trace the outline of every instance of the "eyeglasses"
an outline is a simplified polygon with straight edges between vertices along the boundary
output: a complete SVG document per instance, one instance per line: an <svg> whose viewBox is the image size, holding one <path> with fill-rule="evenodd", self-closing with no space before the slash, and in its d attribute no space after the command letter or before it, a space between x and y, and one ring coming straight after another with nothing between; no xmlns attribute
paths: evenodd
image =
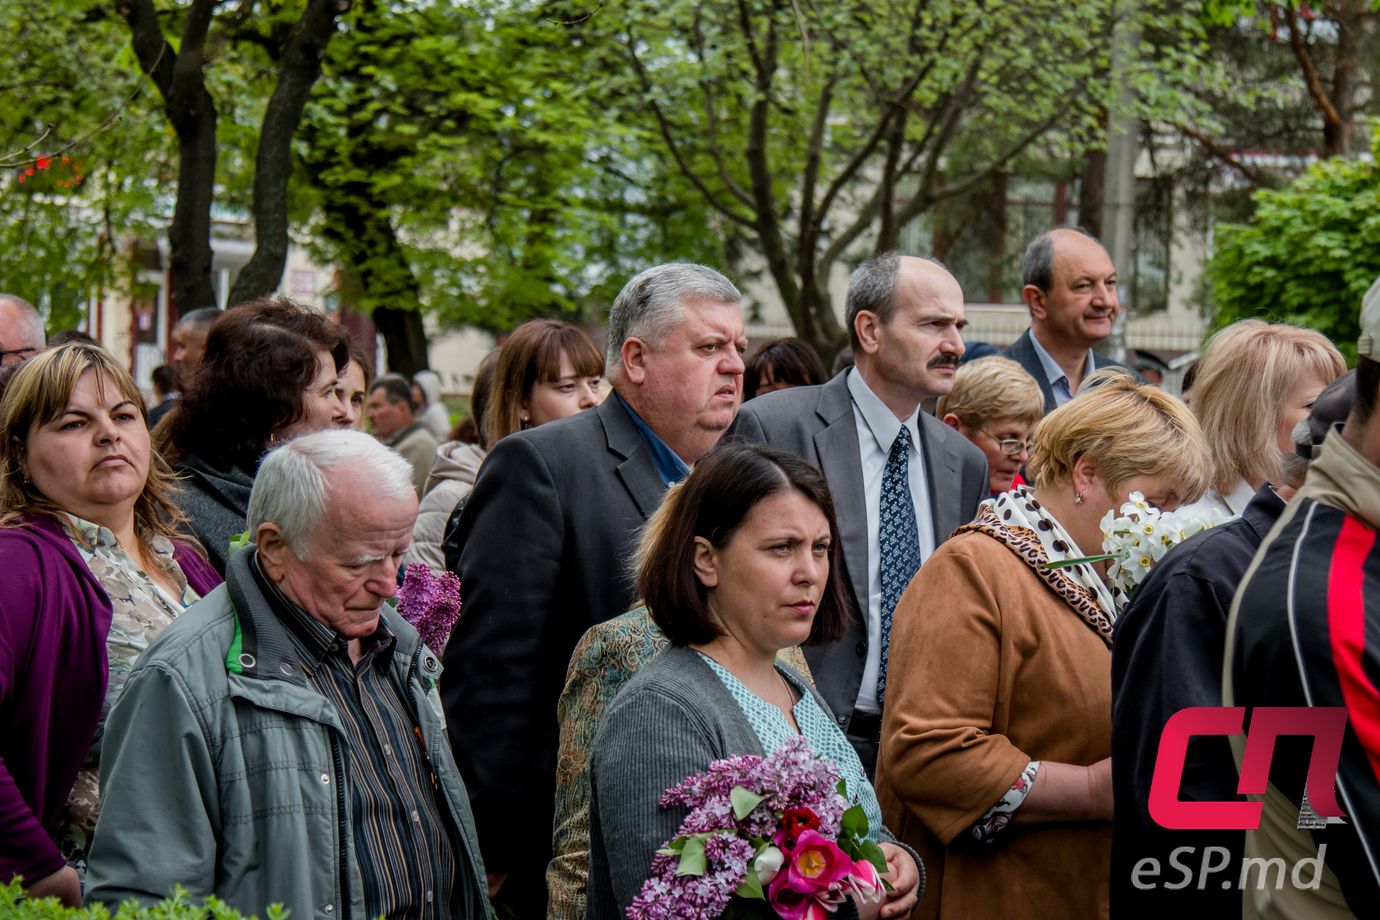
<svg viewBox="0 0 1380 920"><path fill-rule="evenodd" d="M0 365L8 363L10 358L17 357L21 362L30 358L37 354L39 349L32 347L25 347L9 350L0 350Z"/></svg>
<svg viewBox="0 0 1380 920"><path fill-rule="evenodd" d="M994 440L1005 455L1012 458L1017 457L1024 451L1028 453L1033 451L1034 441L1011 438L999 438L983 429L983 433Z"/></svg>

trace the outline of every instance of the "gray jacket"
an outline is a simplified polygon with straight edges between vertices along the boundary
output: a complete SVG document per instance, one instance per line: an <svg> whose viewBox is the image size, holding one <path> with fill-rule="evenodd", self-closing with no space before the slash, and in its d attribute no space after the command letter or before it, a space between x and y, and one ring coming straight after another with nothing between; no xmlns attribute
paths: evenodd
<svg viewBox="0 0 1380 920"><path fill-rule="evenodd" d="M590 868L586 920L620 920L648 877L654 852L675 835L685 814L684 809L660 809L661 794L690 775L705 770L712 761L734 755L764 755L760 741L738 705L717 675L688 647L670 647L644 666L617 696L602 718L592 751L590 821ZM919 856L908 848L921 876L919 894L923 897L925 874ZM822 696L811 690L822 711L830 713ZM894 836L883 827L882 841L896 843ZM836 915L839 920L855 915L850 907Z"/></svg>
<svg viewBox="0 0 1380 920"><path fill-rule="evenodd" d="M226 581L169 626L140 658L107 722L101 766L102 809L89 859L86 897L114 909L128 897L155 903L180 884L196 897L213 894L245 913L262 913L267 905L280 902L295 918L364 919L364 894L353 851L349 778L345 775L340 724L333 707L306 682L288 633L259 591L251 573L252 549L231 557ZM407 691L429 760L458 833L457 917L487 920L489 903L466 792L449 750L437 687L441 664L400 616L386 616L397 642L391 660L391 678Z"/></svg>

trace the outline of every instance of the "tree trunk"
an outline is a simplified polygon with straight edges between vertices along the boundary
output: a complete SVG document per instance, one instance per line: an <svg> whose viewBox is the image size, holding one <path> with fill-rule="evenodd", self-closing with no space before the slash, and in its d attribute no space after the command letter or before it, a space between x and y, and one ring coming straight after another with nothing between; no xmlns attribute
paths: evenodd
<svg viewBox="0 0 1380 920"><path fill-rule="evenodd" d="M218 305L212 279L211 216L217 152L216 145L217 110L204 82L205 43L215 6L214 0L197 0L190 6L177 52L165 38L152 0L121 0L115 7L130 29L132 45L142 70L150 77L163 98L165 112L179 140L179 160L177 199L169 235L173 309L178 313Z"/></svg>
<svg viewBox="0 0 1380 920"><path fill-rule="evenodd" d="M265 112L258 142L253 194L253 212L256 248L249 262L241 271L230 293L229 303L233 304L272 293L281 283L289 243L287 193L293 166L291 142L312 87L319 76L326 47L336 30L337 19L348 4L333 0L310 0L302 16L293 27L284 46L277 82Z"/></svg>
<svg viewBox="0 0 1380 920"><path fill-rule="evenodd" d="M1107 155L1105 149L1096 149L1088 152L1084 168L1080 176L1079 193L1077 208L1079 226L1095 237L1102 238L1102 217L1105 201L1105 176Z"/></svg>
<svg viewBox="0 0 1380 920"><path fill-rule="evenodd" d="M1356 39L1360 29L1360 13L1354 0L1343 0L1332 13L1338 29L1330 99L1335 118L1324 118L1324 153L1327 157L1344 156L1349 152L1354 125L1355 91L1355 73L1357 65Z"/></svg>
<svg viewBox="0 0 1380 920"><path fill-rule="evenodd" d="M414 373L428 367L427 344L421 314L417 309L402 309L390 307L377 307L372 314L373 322L384 338L389 370L411 378Z"/></svg>

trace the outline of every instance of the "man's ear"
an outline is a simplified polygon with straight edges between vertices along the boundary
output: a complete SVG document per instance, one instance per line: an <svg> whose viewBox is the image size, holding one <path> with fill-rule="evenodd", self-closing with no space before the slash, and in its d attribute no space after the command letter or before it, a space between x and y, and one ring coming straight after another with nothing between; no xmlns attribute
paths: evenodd
<svg viewBox="0 0 1380 920"><path fill-rule="evenodd" d="M1049 315L1046 304L1047 294L1035 285L1027 284L1022 289L1022 297L1027 305L1032 317L1043 320Z"/></svg>
<svg viewBox="0 0 1380 920"><path fill-rule="evenodd" d="M876 354L880 348L880 337L883 325L880 317L875 313L869 310L860 310L854 318L853 326L858 339L859 349L864 353L870 355Z"/></svg>
<svg viewBox="0 0 1380 920"><path fill-rule="evenodd" d="M702 584L707 588L715 588L718 583L718 577L714 551L711 543L705 537L696 537L692 561L692 565L697 576Z"/></svg>
<svg viewBox="0 0 1380 920"><path fill-rule="evenodd" d="M259 557L265 573L272 581L279 581L285 569L288 555L295 556L280 527L273 522L264 522L257 529L254 535Z"/></svg>
<svg viewBox="0 0 1380 920"><path fill-rule="evenodd" d="M646 358L650 350L644 341L636 337L630 337L623 342L620 351L620 357L623 374L629 382L635 385L641 385L645 380L647 375Z"/></svg>

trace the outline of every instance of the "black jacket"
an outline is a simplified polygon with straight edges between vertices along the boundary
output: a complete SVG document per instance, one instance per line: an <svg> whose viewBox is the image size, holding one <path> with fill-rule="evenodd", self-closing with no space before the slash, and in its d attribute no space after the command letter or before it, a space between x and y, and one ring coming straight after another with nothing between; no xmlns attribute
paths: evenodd
<svg viewBox="0 0 1380 920"><path fill-rule="evenodd" d="M558 728L556 706L574 646L588 627L626 612L636 600L627 567L637 533L666 493L643 438L619 400L610 398L597 408L502 439L487 456L447 543L447 559L455 557L465 606L445 651L442 692L454 754L470 793L487 871L532 870L525 881L539 891L550 851Z"/></svg>
<svg viewBox="0 0 1380 920"><path fill-rule="evenodd" d="M1173 908L1221 910L1223 916L1240 916L1240 893L1234 886L1225 892L1212 883L1200 892L1194 884L1178 891L1159 887L1142 891L1132 885L1132 871L1139 860L1153 856L1161 868L1161 877L1177 881L1180 872L1168 869L1170 852L1181 845L1197 848L1189 864L1198 868L1203 846L1227 847L1232 867L1239 867L1244 844L1244 832L1172 831L1161 828L1148 815L1149 794L1163 726L1173 714L1187 707L1222 706L1221 679L1228 617L1233 597L1261 543L1286 506L1268 485L1258 490L1240 518L1201 533L1164 555L1116 622L1112 663L1113 701L1112 758L1115 811L1112 845L1111 905L1113 918L1160 917ZM1184 800L1215 801L1236 800L1237 771L1228 739L1224 737L1196 737L1189 744L1179 798ZM1239 878L1239 868L1224 869L1215 878Z"/></svg>

